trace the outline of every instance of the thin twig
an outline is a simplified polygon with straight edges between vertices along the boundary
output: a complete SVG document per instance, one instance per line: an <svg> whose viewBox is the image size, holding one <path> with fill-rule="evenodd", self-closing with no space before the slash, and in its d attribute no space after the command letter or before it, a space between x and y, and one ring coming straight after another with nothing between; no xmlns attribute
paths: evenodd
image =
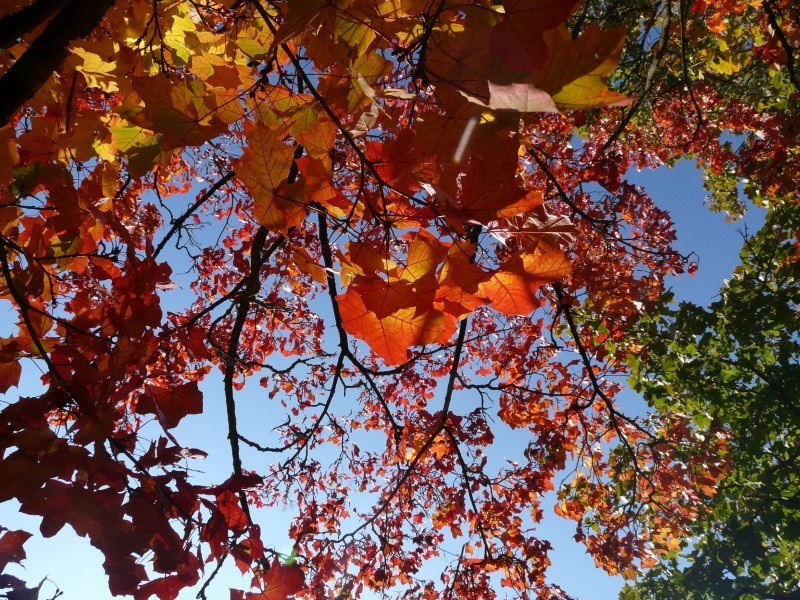
<svg viewBox="0 0 800 600"><path fill-rule="evenodd" d="M173 221L172 226L156 248L153 254L153 259L157 258L170 238L180 229L189 217L220 189L228 182L234 178L235 173L230 171L217 181L188 208L178 219Z"/></svg>
<svg viewBox="0 0 800 600"><path fill-rule="evenodd" d="M384 497L374 514L363 522L355 529L338 540L339 543L348 538L352 538L359 532L374 523L397 495L415 470L417 465L427 453L440 433L445 429L450 410L459 364L465 341L467 326L467 320L465 317L460 323L457 340L440 417L438 422L425 442L417 452L388 495Z"/></svg>

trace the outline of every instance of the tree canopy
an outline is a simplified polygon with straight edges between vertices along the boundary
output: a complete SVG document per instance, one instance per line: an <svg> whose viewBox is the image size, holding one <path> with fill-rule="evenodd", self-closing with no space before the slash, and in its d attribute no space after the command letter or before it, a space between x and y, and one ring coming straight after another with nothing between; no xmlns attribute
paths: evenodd
<svg viewBox="0 0 800 600"><path fill-rule="evenodd" d="M13 319L0 338L0 390L9 398L0 409L0 501L16 500L47 538L68 525L103 553L110 594L167 599L194 585L201 599L226 560L244 574L231 599L354 598L374 592L411 597L491 598L506 588L523 597L565 597L545 579L550 544L536 534L546 496L557 493L556 513L576 521L576 536L604 569L631 578L675 555L689 536L697 536L698 566L716 535L697 530L698 524L723 521L751 493L741 478L793 478L768 458L741 469L760 444L791 453L765 409L755 445L742 442L750 407L768 404L769 379L737 379L750 362L744 337L707 334L755 301L792 312L756 274L784 273L744 263L741 284L711 310L664 315L664 279L697 267L674 250L670 216L625 174L692 156L701 166L716 207L736 213L744 209L741 194L774 205L786 264L794 264L792 240L800 173L798 142L798 9L791 0L662 1L522 0L455 2L448 0L13 0L0 11L0 295ZM662 341L674 333L687 347L710 336L733 365L700 363L731 389L748 388L753 396L697 396L674 375L670 356L691 351ZM197 473L204 450L183 445L181 435L211 403L224 405L230 476L210 482ZM649 373L651 363L661 378L645 383L654 411L626 413L615 400L630 372ZM293 510L291 555L280 554L260 513L276 506ZM29 531L0 531L0 568L23 559ZM17 577L0 574L10 598L27 588ZM779 353L770 337L752 341L758 353ZM36 371L45 391L29 393L23 380ZM755 522L737 514L729 535ZM423 566L435 556L442 566L432 578Z"/></svg>
<svg viewBox="0 0 800 600"><path fill-rule="evenodd" d="M744 242L741 265L721 293L721 298L706 309L687 303L640 324L651 338L647 339L648 359L634 369L636 383L651 403L662 410L677 410L690 415L697 426L711 436L724 428L731 436L732 473L720 483L709 513L694 526L692 541L682 563L677 552L648 574L639 596L658 598L796 598L800 577L800 521L796 462L800 437L800 409L796 401L800 379L798 359L798 302L800 298L796 233L800 223L797 210L781 206L771 212L762 230Z"/></svg>

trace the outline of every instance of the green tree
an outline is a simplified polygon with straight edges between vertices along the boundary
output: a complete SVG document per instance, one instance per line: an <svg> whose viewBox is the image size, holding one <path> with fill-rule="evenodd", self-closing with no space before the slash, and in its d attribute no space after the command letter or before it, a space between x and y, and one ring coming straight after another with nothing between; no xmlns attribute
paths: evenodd
<svg viewBox="0 0 800 600"><path fill-rule="evenodd" d="M772 209L762 230L746 240L741 255L742 263L721 290L720 299L706 308L687 303L649 320L645 327L646 361L636 363L632 382L659 411L675 410L690 414L695 425L709 436L730 436L731 471L709 503L710 512L698 522L682 553L674 552L657 567L650 571L637 588L625 588L622 598L800 598L800 474L796 468L800 453L800 312L800 263L797 253L800 213L794 204L784 204Z"/></svg>

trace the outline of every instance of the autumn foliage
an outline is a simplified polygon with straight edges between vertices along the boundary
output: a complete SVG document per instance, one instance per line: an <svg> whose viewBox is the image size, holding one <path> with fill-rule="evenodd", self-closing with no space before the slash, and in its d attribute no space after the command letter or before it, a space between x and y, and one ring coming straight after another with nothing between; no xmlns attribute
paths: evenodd
<svg viewBox="0 0 800 600"><path fill-rule="evenodd" d="M765 193L797 181L796 121L687 72L686 53L704 51L710 69L736 69L735 59L697 40L722 39L735 22L720 21L715 3L638 3L622 22L599 3L556 0L439 1L20 0L4 4L0 25L0 258L3 317L0 374L0 501L16 500L24 513L41 517L40 535L51 536L67 525L102 551L111 594L167 599L194 585L200 598L225 560L246 575L230 598L356 597L371 590L409 597L488 598L507 586L525 597L559 597L561 590L545 581L549 543L536 536L545 497L557 492L556 513L577 521L577 536L603 569L632 576L675 550L729 466L725 431L704 435L682 413L626 414L615 401L630 356L642 355L630 328L656 304L666 276L683 272L687 260L674 251L670 217L624 174L693 154L712 176L745 177ZM221 407L230 453L230 477L211 482L197 477L205 451L184 446L180 438L209 406ZM769 17L782 24L792 2L733 2L760 33L758 63L767 72L795 67ZM291 556L279 555L262 509L285 506L293 511ZM0 566L23 559L27 531L2 531ZM735 153L720 136L724 130L742 135L758 128L758 140ZM245 404L265 419L260 426L240 418ZM42 383L42 393L26 392L25 377ZM1 574L6 588L24 589L24 582ZM442 565L433 576L422 567L435 556Z"/></svg>

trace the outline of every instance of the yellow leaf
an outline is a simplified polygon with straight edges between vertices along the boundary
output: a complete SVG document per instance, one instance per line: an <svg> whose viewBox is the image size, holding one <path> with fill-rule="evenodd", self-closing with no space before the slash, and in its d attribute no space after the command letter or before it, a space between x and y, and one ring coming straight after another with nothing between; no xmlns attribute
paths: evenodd
<svg viewBox="0 0 800 600"><path fill-rule="evenodd" d="M128 172L133 177L139 177L151 170L157 163L161 154L161 135L155 135L150 131L129 123L108 127L112 137L112 143L121 155L128 160Z"/></svg>
<svg viewBox="0 0 800 600"><path fill-rule="evenodd" d="M738 72L741 67L733 62L719 58L714 61L707 63L707 67L710 71L725 75L731 75Z"/></svg>
<svg viewBox="0 0 800 600"><path fill-rule="evenodd" d="M238 34L236 40L236 44L243 53L249 57L258 60L271 57L274 46L274 37L270 30L260 17L253 20L251 24L245 25L238 30Z"/></svg>
<svg viewBox="0 0 800 600"><path fill-rule="evenodd" d="M98 88L106 92L114 92L119 91L117 72L120 66L118 62L119 45L110 38L103 38L98 42L85 40L73 43L69 51L75 56L69 59L70 63L74 65L76 70L83 74L88 87Z"/></svg>
<svg viewBox="0 0 800 600"><path fill-rule="evenodd" d="M197 51L197 37L190 34L196 33L197 27L191 19L183 15L173 15L166 32L164 35L164 44L169 48L179 64L183 65L187 65L190 59Z"/></svg>
<svg viewBox="0 0 800 600"><path fill-rule="evenodd" d="M614 92L607 87L606 81L617 66L625 39L625 25L606 31L602 30L591 24L577 40L572 39L566 27L562 26L545 32L544 36L548 52L548 60L534 81L537 87L550 93L559 110L577 110L595 107L624 105L630 102L624 95Z"/></svg>

